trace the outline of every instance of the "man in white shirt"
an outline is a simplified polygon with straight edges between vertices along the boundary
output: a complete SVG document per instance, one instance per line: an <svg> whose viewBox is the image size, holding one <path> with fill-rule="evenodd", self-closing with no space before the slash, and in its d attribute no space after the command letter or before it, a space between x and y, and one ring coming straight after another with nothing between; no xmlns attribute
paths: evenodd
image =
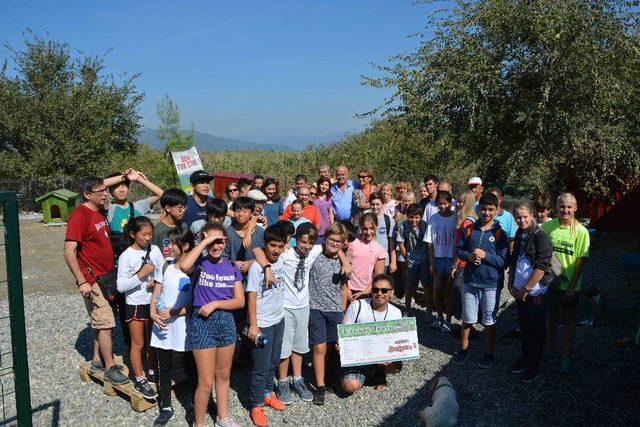
<svg viewBox="0 0 640 427"><path fill-rule="evenodd" d="M388 303L393 296L394 281L390 276L385 274L379 274L372 279L372 298L368 298L354 301L346 311L344 323L350 324L402 319L402 312L396 307ZM367 378L372 378L375 385L375 390L382 391L387 388L386 375L401 372L402 362L391 362L378 365L355 366L344 369L341 379L341 387L346 393L351 394L362 388Z"/></svg>

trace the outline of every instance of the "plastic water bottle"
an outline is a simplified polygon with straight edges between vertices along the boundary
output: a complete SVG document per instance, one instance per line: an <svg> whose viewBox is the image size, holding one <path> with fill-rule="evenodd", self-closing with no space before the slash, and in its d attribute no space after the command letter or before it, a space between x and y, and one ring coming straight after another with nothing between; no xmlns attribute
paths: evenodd
<svg viewBox="0 0 640 427"><path fill-rule="evenodd" d="M258 333L255 343L256 348L262 348L268 343L268 339L260 333Z"/></svg>
<svg viewBox="0 0 640 427"><path fill-rule="evenodd" d="M157 312L161 312L166 310L167 309L167 305L166 305L162 296L163 295L160 295L156 297L156 308Z"/></svg>

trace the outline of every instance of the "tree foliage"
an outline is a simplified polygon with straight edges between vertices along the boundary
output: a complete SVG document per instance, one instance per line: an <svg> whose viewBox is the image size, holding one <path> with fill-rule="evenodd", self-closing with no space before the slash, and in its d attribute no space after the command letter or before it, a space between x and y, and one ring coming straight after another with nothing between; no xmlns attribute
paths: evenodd
<svg viewBox="0 0 640 427"><path fill-rule="evenodd" d="M111 75L105 75L104 68L105 55L92 57L77 53L72 54L70 47L65 43L45 39L28 31L23 51L8 45L3 45L9 54L5 59L0 75L0 171L3 176L77 176L83 174L104 173L105 161L116 155L132 155L138 150L139 115L137 109L144 96L137 92L134 83L137 76L124 76L122 81L118 81Z"/></svg>
<svg viewBox="0 0 640 427"><path fill-rule="evenodd" d="M383 77L365 77L364 83L376 87L394 87L396 92L381 108L389 115L401 117L415 134L426 136L426 144L440 144L467 152L467 159L476 159L480 173L490 181L530 184L542 189L559 190L567 188L591 195L607 195L636 180L639 172L640 130L640 53L637 1L577 0L456 0L452 8L433 14L427 28L436 28L432 36L424 36L415 52L394 57L391 64L380 67Z"/></svg>
<svg viewBox="0 0 640 427"><path fill-rule="evenodd" d="M165 94L164 99L157 104L157 113L160 120L160 125L157 130L158 139L166 141L165 148L165 156L169 157L171 151L179 151L187 149L194 145L195 131L193 124L189 133L183 133L180 129L180 113L177 104L170 98L168 94Z"/></svg>

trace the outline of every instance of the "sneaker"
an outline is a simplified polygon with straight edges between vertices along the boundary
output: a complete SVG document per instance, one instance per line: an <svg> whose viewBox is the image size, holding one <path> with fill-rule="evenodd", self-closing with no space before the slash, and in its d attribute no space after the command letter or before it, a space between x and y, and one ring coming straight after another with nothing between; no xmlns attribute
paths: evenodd
<svg viewBox="0 0 640 427"><path fill-rule="evenodd" d="M154 399L158 396L149 383L145 378L139 381L135 381L133 388L133 390L147 399Z"/></svg>
<svg viewBox="0 0 640 427"><path fill-rule="evenodd" d="M161 408L158 416L155 420L153 426L155 427L159 427L164 426L172 419L174 415L174 411L170 408Z"/></svg>
<svg viewBox="0 0 640 427"><path fill-rule="evenodd" d="M234 421L231 417L227 416L226 418L222 419L216 417L216 420L214 426L217 427L240 427L240 425Z"/></svg>
<svg viewBox="0 0 640 427"><path fill-rule="evenodd" d="M276 410L280 411L284 411L286 408L286 404L279 400L275 393L271 393L271 395L270 396L265 398L264 400L264 404Z"/></svg>
<svg viewBox="0 0 640 427"><path fill-rule="evenodd" d="M101 361L96 362L91 362L90 365L89 373L94 375L100 372L102 372L104 371L104 367Z"/></svg>
<svg viewBox="0 0 640 427"><path fill-rule="evenodd" d="M521 380L524 383L530 383L536 380L540 377L540 372L539 368L529 367L522 373Z"/></svg>
<svg viewBox="0 0 640 427"><path fill-rule="evenodd" d="M468 358L468 349L466 350L459 350L454 356L452 360L453 363L459 366L465 365L464 364Z"/></svg>
<svg viewBox="0 0 640 427"><path fill-rule="evenodd" d="M303 379L301 379L293 382L293 388L294 392L298 395L300 399L306 402L312 402L314 396L311 392L307 387Z"/></svg>
<svg viewBox="0 0 640 427"><path fill-rule="evenodd" d="M520 357L509 369L509 371L514 374L519 374L527 370L529 366L528 362L521 358Z"/></svg>
<svg viewBox="0 0 640 427"><path fill-rule="evenodd" d="M492 367L494 360L494 355L484 354L480 361L478 365L479 368L484 369L489 369Z"/></svg>
<svg viewBox="0 0 640 427"><path fill-rule="evenodd" d="M114 365L109 368L105 370L104 379L108 381L114 385L121 385L130 382L130 379L126 376L119 370L117 366Z"/></svg>
<svg viewBox="0 0 640 427"><path fill-rule="evenodd" d="M326 388L323 386L319 386L317 389L316 393L313 398L312 403L320 406L325 404L325 396Z"/></svg>
<svg viewBox="0 0 640 427"><path fill-rule="evenodd" d="M572 363L571 364L571 359L567 356L562 356L560 359L560 363L559 367L558 372L562 374L567 374L570 372Z"/></svg>
<svg viewBox="0 0 640 427"><path fill-rule="evenodd" d="M268 419L266 415L262 406L251 408L250 413L250 417L254 425L260 427L268 427Z"/></svg>
<svg viewBox="0 0 640 427"><path fill-rule="evenodd" d="M426 325L430 325L436 322L437 318L436 316L429 312L427 312L424 317L423 320L423 321Z"/></svg>
<svg viewBox="0 0 640 427"><path fill-rule="evenodd" d="M440 328L443 333L450 334L452 331L452 326L451 322L447 321L444 321L441 326L441 328Z"/></svg>
<svg viewBox="0 0 640 427"><path fill-rule="evenodd" d="M289 385L289 381L282 381L278 380L277 383L276 394L279 400L285 404L289 405L293 403L292 395L291 394Z"/></svg>

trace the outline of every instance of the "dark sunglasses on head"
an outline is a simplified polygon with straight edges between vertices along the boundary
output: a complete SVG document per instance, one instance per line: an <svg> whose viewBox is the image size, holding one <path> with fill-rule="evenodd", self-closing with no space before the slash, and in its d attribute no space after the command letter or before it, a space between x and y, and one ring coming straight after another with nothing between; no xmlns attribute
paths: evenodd
<svg viewBox="0 0 640 427"><path fill-rule="evenodd" d="M372 293L374 294L379 292L385 295L390 291L393 289L389 288L383 288L373 287L372 289Z"/></svg>

